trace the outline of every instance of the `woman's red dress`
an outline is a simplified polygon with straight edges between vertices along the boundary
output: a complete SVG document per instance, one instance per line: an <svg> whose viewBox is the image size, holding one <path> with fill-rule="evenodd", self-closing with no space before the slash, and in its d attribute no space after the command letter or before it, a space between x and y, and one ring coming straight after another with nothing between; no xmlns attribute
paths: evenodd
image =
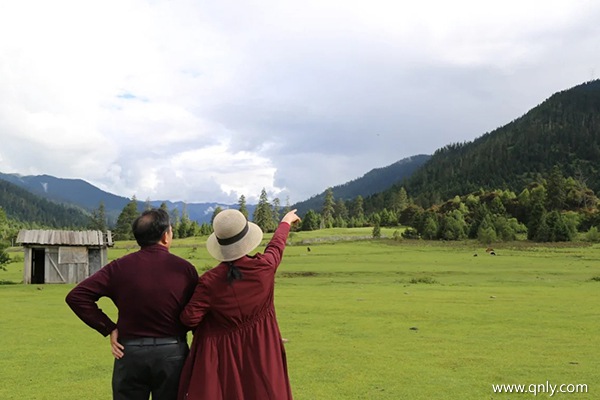
<svg viewBox="0 0 600 400"><path fill-rule="evenodd" d="M290 226L286 223L281 223L263 253L240 258L233 263L243 273L243 278L229 283L227 279L228 264L222 263L202 275L191 299L181 315L182 323L195 329L189 355L182 372L179 393L179 400L281 400L292 399L287 370L286 355L276 318L274 303L274 277L282 258Z"/></svg>

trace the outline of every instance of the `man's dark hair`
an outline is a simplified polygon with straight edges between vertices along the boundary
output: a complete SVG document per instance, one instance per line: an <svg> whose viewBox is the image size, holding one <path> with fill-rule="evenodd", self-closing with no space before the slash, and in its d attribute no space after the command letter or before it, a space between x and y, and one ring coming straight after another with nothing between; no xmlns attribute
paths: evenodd
<svg viewBox="0 0 600 400"><path fill-rule="evenodd" d="M159 242L162 236L170 227L170 219L168 214L165 210L153 208L145 211L133 222L132 227L134 236L139 246L142 247L150 246Z"/></svg>

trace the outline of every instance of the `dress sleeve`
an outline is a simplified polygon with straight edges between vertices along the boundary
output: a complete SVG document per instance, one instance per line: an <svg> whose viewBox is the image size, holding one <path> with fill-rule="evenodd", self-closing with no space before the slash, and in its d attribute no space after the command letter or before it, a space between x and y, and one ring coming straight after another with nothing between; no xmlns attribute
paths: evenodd
<svg viewBox="0 0 600 400"><path fill-rule="evenodd" d="M100 333L104 336L108 336L117 326L98 306L97 301L104 296L111 297L110 284L110 273L112 262L91 276L81 282L68 293L65 300L74 313L86 324Z"/></svg>
<svg viewBox="0 0 600 400"><path fill-rule="evenodd" d="M291 226L287 223L281 222L278 227L274 233L272 238L269 242L266 247L263 255L263 259L265 260L276 270L281 262L289 233Z"/></svg>
<svg viewBox="0 0 600 400"><path fill-rule="evenodd" d="M208 311L210 306L210 298L207 286L205 284L201 275L191 298L180 315L181 322L186 326L190 328L194 328L198 326Z"/></svg>

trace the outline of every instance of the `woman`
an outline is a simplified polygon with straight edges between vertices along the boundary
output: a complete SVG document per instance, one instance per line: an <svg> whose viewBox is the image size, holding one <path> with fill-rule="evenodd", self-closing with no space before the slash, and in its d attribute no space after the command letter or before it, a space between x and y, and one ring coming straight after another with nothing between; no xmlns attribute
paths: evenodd
<svg viewBox="0 0 600 400"><path fill-rule="evenodd" d="M260 244L263 234L258 225L247 221L243 214L237 210L224 210L215 217L213 223L214 232L207 240L207 251L221 263L201 276L194 293L181 315L181 322L195 330L190 352L182 373L179 391L179 400L284 400L292 398L287 370L286 355L276 318L274 304L274 276L281 261L291 224L300 221L295 209L284 216L263 254L247 255Z"/></svg>

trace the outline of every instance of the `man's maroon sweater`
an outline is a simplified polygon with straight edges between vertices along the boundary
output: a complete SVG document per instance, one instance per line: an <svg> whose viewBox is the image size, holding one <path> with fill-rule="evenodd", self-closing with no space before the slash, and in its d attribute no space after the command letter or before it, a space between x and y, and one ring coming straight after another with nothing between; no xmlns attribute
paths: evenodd
<svg viewBox="0 0 600 400"><path fill-rule="evenodd" d="M66 301L76 315L88 325L106 337L117 327L119 331L119 338L184 336L188 329L179 321L179 315L191 296L198 281L198 274L194 266L186 260L174 255L163 245L155 244L113 261L72 289L66 297ZM118 310L118 319L116 325L97 305L98 299L104 296L111 298Z"/></svg>

